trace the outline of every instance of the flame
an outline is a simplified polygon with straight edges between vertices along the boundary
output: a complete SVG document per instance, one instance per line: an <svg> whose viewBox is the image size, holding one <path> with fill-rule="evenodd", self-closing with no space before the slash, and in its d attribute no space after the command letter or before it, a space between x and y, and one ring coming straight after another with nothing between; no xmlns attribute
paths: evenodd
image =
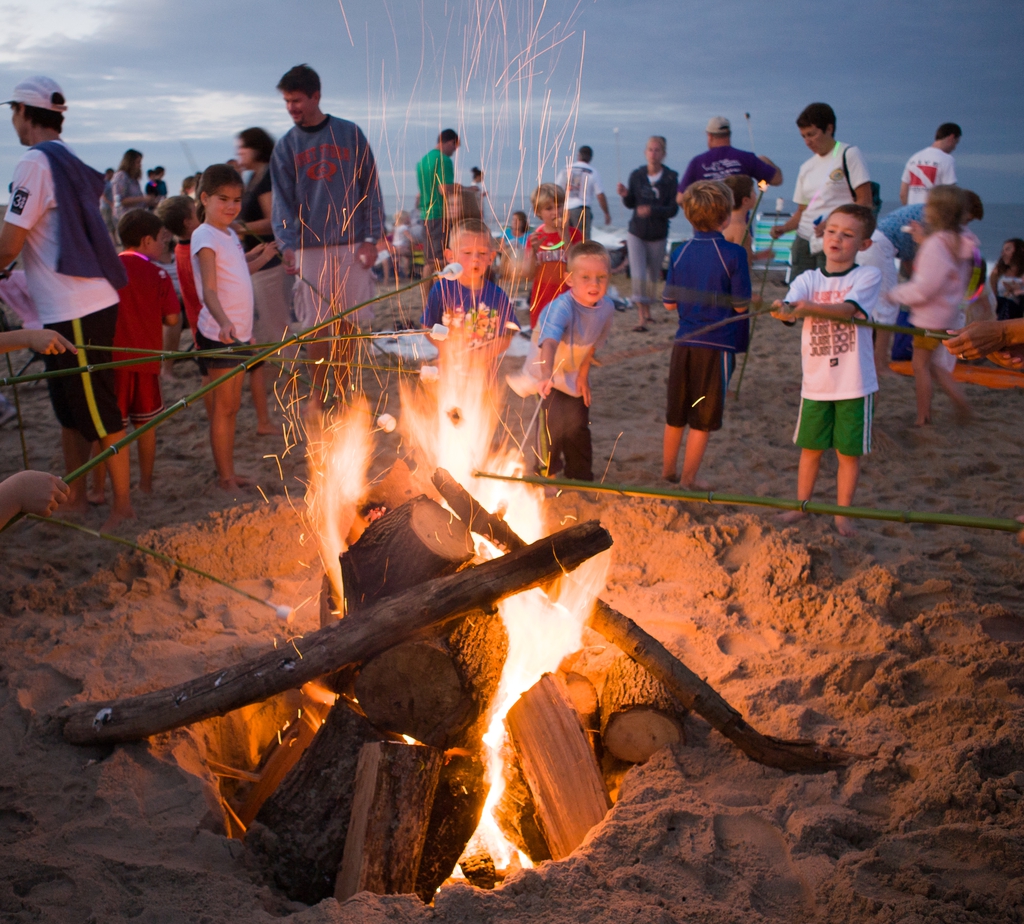
<svg viewBox="0 0 1024 924"><path fill-rule="evenodd" d="M326 414L308 424L307 458L310 478L306 493L307 513L319 542L319 554L337 600L343 598L342 580L339 557L347 548L347 537L355 519L359 502L367 490L367 472L372 449L371 428L372 417L364 400L359 399L336 413Z"/></svg>

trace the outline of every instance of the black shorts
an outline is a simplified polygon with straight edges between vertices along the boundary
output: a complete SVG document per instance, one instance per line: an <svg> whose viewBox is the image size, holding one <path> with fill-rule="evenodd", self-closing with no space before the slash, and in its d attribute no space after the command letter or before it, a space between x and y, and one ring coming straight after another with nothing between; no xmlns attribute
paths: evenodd
<svg viewBox="0 0 1024 924"><path fill-rule="evenodd" d="M687 425L696 430L711 431L721 429L726 392L735 364L735 353L708 348L677 345L673 347L669 371L666 421L669 426L681 428Z"/></svg>
<svg viewBox="0 0 1024 924"><path fill-rule="evenodd" d="M92 442L122 431L124 427L116 393L114 369L107 369L48 379L49 394L56 417L63 428L79 432L87 441ZM78 319L43 325L46 329L58 332L73 343L86 345L87 349L79 349L77 355L69 352L44 356L47 371L111 362L111 351L116 327L118 308L116 304Z"/></svg>
<svg viewBox="0 0 1024 924"><path fill-rule="evenodd" d="M425 235L424 248L425 264L425 272L430 273L446 264L444 252L446 243L446 220L442 219L431 219L424 221Z"/></svg>
<svg viewBox="0 0 1024 924"><path fill-rule="evenodd" d="M221 357L208 357L200 355L196 359L201 373L204 377L212 370L218 370L235 367L253 355L253 351L235 349ZM195 333L196 346L199 351L219 350L229 346L237 346L238 344L225 344L219 340L215 341L208 338L197 329ZM249 371L259 367L262 363L252 367Z"/></svg>

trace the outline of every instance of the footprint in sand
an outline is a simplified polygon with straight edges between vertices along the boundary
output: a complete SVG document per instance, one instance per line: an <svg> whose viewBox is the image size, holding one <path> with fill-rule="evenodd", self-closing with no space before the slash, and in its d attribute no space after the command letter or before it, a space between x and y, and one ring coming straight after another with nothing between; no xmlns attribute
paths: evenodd
<svg viewBox="0 0 1024 924"><path fill-rule="evenodd" d="M995 641L1007 643L1019 643L1024 642L1024 618L1008 613L998 615L983 618L980 623L983 632Z"/></svg>
<svg viewBox="0 0 1024 924"><path fill-rule="evenodd" d="M775 647L762 636L755 632L732 632L721 635L717 640L717 647L726 655L738 657L766 653Z"/></svg>

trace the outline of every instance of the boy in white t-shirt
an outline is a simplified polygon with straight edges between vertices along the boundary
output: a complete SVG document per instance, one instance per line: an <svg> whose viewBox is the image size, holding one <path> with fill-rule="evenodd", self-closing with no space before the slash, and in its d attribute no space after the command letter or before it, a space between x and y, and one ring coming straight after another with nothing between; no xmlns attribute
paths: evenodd
<svg viewBox="0 0 1024 924"><path fill-rule="evenodd" d="M908 161L901 177L900 200L903 205L924 204L932 187L944 185L956 185L955 160L952 154L959 142L962 134L960 126L955 123L944 123L936 130L935 139L932 145L914 154Z"/></svg>
<svg viewBox="0 0 1024 924"><path fill-rule="evenodd" d="M803 317L801 408L793 441L802 448L798 477L798 500L811 500L822 454L833 447L838 456L837 504L851 507L859 475L859 457L870 451L874 393L878 390L870 329L843 322L855 317L872 319L881 285L881 273L876 267L855 265L856 254L870 246L876 222L870 208L849 203L836 208L826 220L824 235L825 270L809 270L795 279L784 302L775 301L771 315L790 324ZM849 537L856 532L848 517L835 516L838 533ZM806 515L799 510L782 515L783 522L794 522Z"/></svg>

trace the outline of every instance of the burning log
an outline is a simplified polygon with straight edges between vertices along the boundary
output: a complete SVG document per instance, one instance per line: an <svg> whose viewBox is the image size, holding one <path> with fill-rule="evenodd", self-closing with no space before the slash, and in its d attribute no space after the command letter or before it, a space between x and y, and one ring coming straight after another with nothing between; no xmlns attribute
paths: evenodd
<svg viewBox="0 0 1024 924"><path fill-rule="evenodd" d="M439 505L425 496L420 496L390 511L369 525L360 538L340 557L346 610L352 612L373 602L455 571L474 556L473 544L466 525Z"/></svg>
<svg viewBox="0 0 1024 924"><path fill-rule="evenodd" d="M430 639L407 642L390 649L364 665L355 684L356 698L369 719L379 728L407 735L437 748L476 747L484 729L475 727L486 715L497 689L508 648L507 632L500 617L479 612L463 619L450 632Z"/></svg>
<svg viewBox="0 0 1024 924"><path fill-rule="evenodd" d="M342 902L361 890L381 894L410 893L414 888L443 757L442 751L426 746L392 742L372 742L362 746L356 772L355 789L343 856L334 894Z"/></svg>
<svg viewBox="0 0 1024 924"><path fill-rule="evenodd" d="M287 646L170 688L116 701L71 704L58 712L66 740L78 744L111 744L136 740L227 712L307 682L350 663L366 661L408 637L479 609L491 610L500 599L546 583L611 546L611 536L595 520L560 531L518 551L383 600L324 629L291 640Z"/></svg>
<svg viewBox="0 0 1024 924"><path fill-rule="evenodd" d="M590 830L602 820L610 807L602 776L577 714L554 676L547 673L511 707L506 718L508 734L518 755L523 774L537 807L537 813L544 838L553 859L561 859L577 848Z"/></svg>
<svg viewBox="0 0 1024 924"><path fill-rule="evenodd" d="M443 468L438 468L432 478L434 486L456 514L472 531L488 539L493 543L506 551L513 551L526 545L502 518L489 512L481 505Z"/></svg>
<svg viewBox="0 0 1024 924"><path fill-rule="evenodd" d="M329 711L322 727L297 765L263 804L246 834L246 845L266 868L279 888L291 899L313 905L334 894L338 871L341 865L351 815L359 754L363 746L386 737L341 701Z"/></svg>
<svg viewBox="0 0 1024 924"><path fill-rule="evenodd" d="M684 741L684 731L680 716L681 708L662 683L630 657L622 654L613 664L607 675L601 699L601 735L604 748L614 756L629 763L643 763L664 745Z"/></svg>
<svg viewBox="0 0 1024 924"><path fill-rule="evenodd" d="M552 858L539 822L536 806L513 748L503 748L503 773L505 786L502 795L493 811L495 821L507 839L536 864Z"/></svg>
<svg viewBox="0 0 1024 924"><path fill-rule="evenodd" d="M447 753L435 794L415 890L424 902L429 903L437 889L450 875L480 822L489 787L485 765L480 753L456 753Z"/></svg>
<svg viewBox="0 0 1024 924"><path fill-rule="evenodd" d="M644 667L656 678L688 709L701 715L716 729L735 744L754 761L783 770L799 772L822 772L849 764L858 756L836 748L822 747L809 740L790 741L764 735L752 727L711 687L674 656L656 639L631 620L599 599L590 621L590 626Z"/></svg>

